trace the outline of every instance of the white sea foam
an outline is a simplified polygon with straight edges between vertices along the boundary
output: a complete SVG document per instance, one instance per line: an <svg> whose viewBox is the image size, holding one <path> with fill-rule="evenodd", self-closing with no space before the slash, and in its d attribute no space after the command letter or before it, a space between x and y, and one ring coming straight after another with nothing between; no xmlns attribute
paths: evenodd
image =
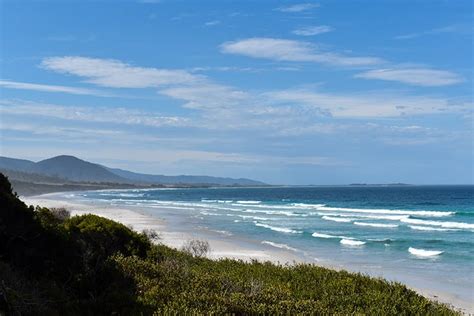
<svg viewBox="0 0 474 316"><path fill-rule="evenodd" d="M250 200L240 200L242 201L237 201L238 204L260 204L261 202L262 201Z"/></svg>
<svg viewBox="0 0 474 316"><path fill-rule="evenodd" d="M365 243L366 242L357 240L349 239L341 239L340 243L344 245L351 246L361 246L365 244Z"/></svg>
<svg viewBox="0 0 474 316"><path fill-rule="evenodd" d="M267 244L274 247L282 249L284 249L296 252L299 250L297 249L292 247L285 244L276 243L269 241L263 241L260 243L265 244Z"/></svg>
<svg viewBox="0 0 474 316"><path fill-rule="evenodd" d="M326 205L324 204L315 204L299 203L293 203L290 205L292 205L298 208L318 208L323 207Z"/></svg>
<svg viewBox="0 0 474 316"><path fill-rule="evenodd" d="M445 252L444 251L430 250L419 249L411 247L409 247L408 251L412 254L419 257L432 257L440 255Z"/></svg>
<svg viewBox="0 0 474 316"><path fill-rule="evenodd" d="M358 214L352 214L354 213L348 214L333 213L321 212L317 212L313 213L310 213L310 215L328 216L343 217L353 217L360 218L375 219L390 220L394 220L398 221L404 218L408 218L410 216L408 215L378 215Z"/></svg>
<svg viewBox="0 0 474 316"><path fill-rule="evenodd" d="M319 238L331 239L329 238L338 238L351 239L353 238L341 236L337 236L321 233L315 232L311 235L314 237Z"/></svg>
<svg viewBox="0 0 474 316"><path fill-rule="evenodd" d="M346 208L331 207L323 206L320 207L315 207L317 210L324 211L350 212L355 213L359 213L382 214L405 215L411 215L425 217L438 217L451 216L456 212L438 211L419 211L401 210L379 209L368 209Z"/></svg>
<svg viewBox="0 0 474 316"><path fill-rule="evenodd" d="M231 236L234 235L230 232L223 230L211 230L211 231L227 236Z"/></svg>
<svg viewBox="0 0 474 316"><path fill-rule="evenodd" d="M201 211L200 214L208 216L221 216L221 214L213 213L205 211Z"/></svg>
<svg viewBox="0 0 474 316"><path fill-rule="evenodd" d="M474 224L460 222L440 221L423 220L419 219L405 218L407 219L401 219L401 222L418 225L433 226L438 226L444 228L465 229L474 229Z"/></svg>
<svg viewBox="0 0 474 316"><path fill-rule="evenodd" d="M358 222L354 222L353 224L361 226L375 227L378 228L395 228L399 226L395 224L390 224L374 223Z"/></svg>
<svg viewBox="0 0 474 316"><path fill-rule="evenodd" d="M245 219L260 220L264 221L268 220L272 220L273 219L264 217L256 216L242 215L238 215L238 217L242 217L240 218Z"/></svg>
<svg viewBox="0 0 474 316"><path fill-rule="evenodd" d="M254 222L255 226L263 227L274 231L286 233L291 233L295 234L297 233L301 233L301 231L298 231L287 228L279 227L277 227L262 223L255 221Z"/></svg>
<svg viewBox="0 0 474 316"><path fill-rule="evenodd" d="M343 218L327 216L322 216L322 219L330 221L339 222L350 222L354 220L355 219L347 218Z"/></svg>
<svg viewBox="0 0 474 316"><path fill-rule="evenodd" d="M294 213L290 211L286 211L264 210L246 209L244 210L239 210L242 212L251 213L258 214L256 213L261 213L271 215L282 215L296 217L300 215Z"/></svg>
<svg viewBox="0 0 474 316"><path fill-rule="evenodd" d="M442 228L435 227L423 226L408 225L411 229L423 231L458 231L458 229Z"/></svg>
<svg viewBox="0 0 474 316"><path fill-rule="evenodd" d="M205 199L201 199L201 202L216 203L231 203L234 201L232 200L215 200Z"/></svg>

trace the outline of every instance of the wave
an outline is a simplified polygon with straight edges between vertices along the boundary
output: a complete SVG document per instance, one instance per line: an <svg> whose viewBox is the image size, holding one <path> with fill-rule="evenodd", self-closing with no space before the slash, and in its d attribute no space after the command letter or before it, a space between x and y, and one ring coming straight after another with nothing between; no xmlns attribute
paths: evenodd
<svg viewBox="0 0 474 316"><path fill-rule="evenodd" d="M372 223L358 222L354 222L353 224L361 226L375 227L380 228L395 228L399 226L396 224L386 224Z"/></svg>
<svg viewBox="0 0 474 316"><path fill-rule="evenodd" d="M348 239L352 239L354 238L342 236L338 236L327 234L315 232L311 235L314 237L319 238L323 238L328 239L333 238Z"/></svg>
<svg viewBox="0 0 474 316"><path fill-rule="evenodd" d="M264 210L246 209L244 210L239 210L240 212L251 213L258 214L256 213L261 213L271 215L282 215L296 217L301 215L288 211L280 211Z"/></svg>
<svg viewBox="0 0 474 316"><path fill-rule="evenodd" d="M282 249L284 249L296 252L299 250L297 249L292 247L285 244L282 244L276 243L269 241L264 241L260 242L263 244L267 244L274 247Z"/></svg>
<svg viewBox="0 0 474 316"><path fill-rule="evenodd" d="M213 213L205 211L201 211L200 213L201 215L212 216L221 216L221 214Z"/></svg>
<svg viewBox="0 0 474 316"><path fill-rule="evenodd" d="M273 220L270 218L256 216L242 215L237 215L237 216L242 218L243 219L261 220L264 221L269 220Z"/></svg>
<svg viewBox="0 0 474 316"><path fill-rule="evenodd" d="M425 220L409 218L405 218L407 219L401 219L401 222L418 225L435 226L439 226L443 228L465 229L469 229L474 230L474 224L460 222L438 221Z"/></svg>
<svg viewBox="0 0 474 316"><path fill-rule="evenodd" d="M393 220L398 221L404 218L408 218L410 216L408 215L376 215L356 214L349 214L331 213L321 212L317 212L315 213L310 213L310 215L328 216L343 217L352 217L361 218L372 219Z"/></svg>
<svg viewBox="0 0 474 316"><path fill-rule="evenodd" d="M370 238L366 240L369 240L367 241L376 242L381 242L389 244L395 241L389 238Z"/></svg>
<svg viewBox="0 0 474 316"><path fill-rule="evenodd" d="M254 221L255 226L263 227L274 231L286 233L292 233L294 234L301 233L301 231L298 231L287 228L279 227L272 226L267 224L261 223Z"/></svg>
<svg viewBox="0 0 474 316"><path fill-rule="evenodd" d="M214 232L227 236L231 236L234 235L230 232L223 230L209 230L213 232Z"/></svg>
<svg viewBox="0 0 474 316"><path fill-rule="evenodd" d="M431 250L427 250L410 247L409 247L408 251L412 254L419 257L434 257L442 254L444 251Z"/></svg>
<svg viewBox="0 0 474 316"><path fill-rule="evenodd" d="M344 245L353 246L361 246L365 244L367 242L351 239L343 239L345 238L341 239L340 243Z"/></svg>
<svg viewBox="0 0 474 316"><path fill-rule="evenodd" d="M326 206L325 204L314 204L298 203L294 203L290 204L292 205L299 208L303 207L304 208L318 208Z"/></svg>
<svg viewBox="0 0 474 316"><path fill-rule="evenodd" d="M360 213L383 214L410 215L424 217L441 217L450 216L455 214L455 212L447 211L417 211L401 210L379 209L368 209L346 208L330 207L324 206L316 207L317 210L324 211L330 211L347 212Z"/></svg>
<svg viewBox="0 0 474 316"><path fill-rule="evenodd" d="M442 228L433 227L423 226L408 225L411 229L415 230L428 231L459 231L458 229Z"/></svg>
<svg viewBox="0 0 474 316"><path fill-rule="evenodd" d="M215 200L205 199L201 199L201 202L216 203L231 203L234 201L232 200Z"/></svg>
<svg viewBox="0 0 474 316"><path fill-rule="evenodd" d="M328 216L324 215L326 216L322 216L322 219L330 221L339 222L350 222L354 219L348 218L341 218Z"/></svg>
<svg viewBox="0 0 474 316"><path fill-rule="evenodd" d="M237 201L238 204L260 204L261 202L262 201L252 200L240 200L242 201Z"/></svg>

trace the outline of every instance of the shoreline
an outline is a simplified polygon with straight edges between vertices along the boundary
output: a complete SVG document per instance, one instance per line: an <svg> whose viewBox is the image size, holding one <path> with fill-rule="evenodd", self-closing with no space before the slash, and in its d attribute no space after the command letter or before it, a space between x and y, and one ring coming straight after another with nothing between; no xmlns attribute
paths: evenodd
<svg viewBox="0 0 474 316"><path fill-rule="evenodd" d="M197 227L192 231L185 232L170 228L166 220L148 214L144 208L130 207L90 204L76 201L72 202L61 198L60 192L33 196L20 196L20 199L28 205L48 207L63 207L70 211L71 216L89 214L98 215L121 223L138 232L148 229L156 231L160 237L158 242L173 248L180 249L186 241L194 239L207 240L211 250L207 257L215 260L227 258L246 261L269 261L275 264L288 265L300 263L307 263L335 270L346 270L354 272L358 270L349 270L333 262L329 263L317 258L310 258L303 252L287 249L278 244L266 243L225 234L225 232L216 231L203 227ZM474 314L474 304L460 299L451 294L420 287L404 285L431 300L447 304L460 311L464 314Z"/></svg>

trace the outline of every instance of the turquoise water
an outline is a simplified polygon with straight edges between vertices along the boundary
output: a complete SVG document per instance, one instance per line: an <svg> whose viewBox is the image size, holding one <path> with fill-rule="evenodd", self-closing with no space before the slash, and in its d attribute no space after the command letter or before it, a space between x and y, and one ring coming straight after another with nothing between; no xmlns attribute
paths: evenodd
<svg viewBox="0 0 474 316"><path fill-rule="evenodd" d="M449 293L467 301L473 300L474 268L474 186L390 186L384 187L349 186L345 187L295 187L249 188L175 189L140 190L117 190L82 192L75 194L74 198L122 206L137 206L147 208L151 214L165 219L178 230L184 231L201 227L222 234L223 238L243 237L252 239L265 246L285 249L304 256L308 261L334 264L355 271L359 271L400 281L419 288L426 288Z"/></svg>

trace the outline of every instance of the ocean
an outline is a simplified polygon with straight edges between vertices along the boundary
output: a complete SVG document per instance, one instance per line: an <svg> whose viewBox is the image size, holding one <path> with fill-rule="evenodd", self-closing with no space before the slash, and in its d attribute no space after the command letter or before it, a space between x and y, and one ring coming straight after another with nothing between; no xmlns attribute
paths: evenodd
<svg viewBox="0 0 474 316"><path fill-rule="evenodd" d="M198 228L219 234L228 239L250 239L263 246L279 248L294 252L311 262L329 265L401 282L413 287L446 293L468 302L473 300L474 264L474 186L323 186L315 187L216 188L123 190L93 191L72 193L68 197L86 202L103 203L110 205L145 208L150 215L165 219L172 230L189 231Z"/></svg>

